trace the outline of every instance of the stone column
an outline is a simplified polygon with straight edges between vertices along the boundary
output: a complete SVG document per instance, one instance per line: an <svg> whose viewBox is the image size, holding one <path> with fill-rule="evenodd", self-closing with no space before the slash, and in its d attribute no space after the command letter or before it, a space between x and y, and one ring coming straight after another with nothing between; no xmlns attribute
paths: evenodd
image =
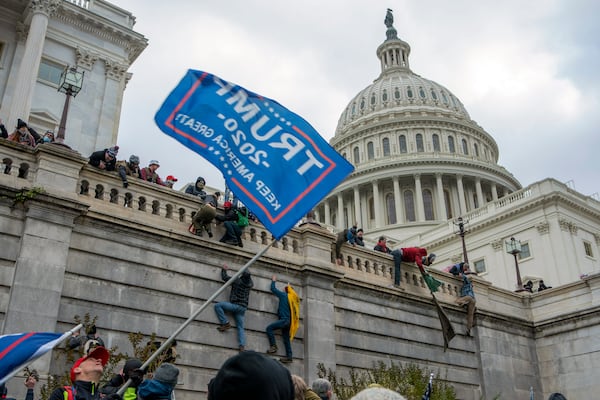
<svg viewBox="0 0 600 400"><path fill-rule="evenodd" d="M494 201L497 200L498 200L498 194L497 187L495 182L492 182L491 185L492 197Z"/></svg>
<svg viewBox="0 0 600 400"><path fill-rule="evenodd" d="M38 331L56 332L64 280L67 267L71 238L75 219L87 211L87 206L82 203L39 193L36 198L26 201L21 205L22 219L22 236L17 248L13 282L6 309L3 333ZM33 367L44 373L49 370L50 358L42 357L33 363Z"/></svg>
<svg viewBox="0 0 600 400"><path fill-rule="evenodd" d="M28 122L34 89L36 82L42 54L49 18L56 10L61 1L57 0L37 0L30 3L32 15L24 52L14 86L14 94L11 101L8 117L5 123L8 126L15 126L18 118Z"/></svg>
<svg viewBox="0 0 600 400"><path fill-rule="evenodd" d="M420 174L414 174L415 188L416 211L416 221L425 221L424 208L421 183Z"/></svg>
<svg viewBox="0 0 600 400"><path fill-rule="evenodd" d="M443 189L442 174L437 173L436 176L436 185L438 197L437 204L438 202L438 220L445 220L448 218L446 214L446 210Z"/></svg>
<svg viewBox="0 0 600 400"><path fill-rule="evenodd" d="M402 206L402 201L399 183L399 179L396 175L393 178L393 185L395 204L397 220L397 223L401 223L405 222L404 210Z"/></svg>
<svg viewBox="0 0 600 400"><path fill-rule="evenodd" d="M374 206L375 216L375 226L380 227L382 226L381 208L379 192L378 184L377 180L372 183L373 195Z"/></svg>
<svg viewBox="0 0 600 400"><path fill-rule="evenodd" d="M478 207L480 207L484 206L485 202L483 195L481 183L481 179L478 177L477 176L475 181L476 187L476 194L478 203Z"/></svg>
<svg viewBox="0 0 600 400"><path fill-rule="evenodd" d="M354 209L355 221L358 222L358 227L364 227L364 223L362 217L361 209L360 196L359 189L358 185L353 188L354 194Z"/></svg>
<svg viewBox="0 0 600 400"><path fill-rule="evenodd" d="M456 177L457 181L457 185L460 209L457 215L462 215L466 213L467 211L465 200L465 196L462 178L462 175L457 175Z"/></svg>
<svg viewBox="0 0 600 400"><path fill-rule="evenodd" d="M330 225L331 225L331 215L329 203L328 199L326 198L324 201L324 212L325 224Z"/></svg>
<svg viewBox="0 0 600 400"><path fill-rule="evenodd" d="M343 206L343 196L341 192L337 194L337 212L338 216L337 221L337 226L339 230L344 229L345 221L344 223Z"/></svg>

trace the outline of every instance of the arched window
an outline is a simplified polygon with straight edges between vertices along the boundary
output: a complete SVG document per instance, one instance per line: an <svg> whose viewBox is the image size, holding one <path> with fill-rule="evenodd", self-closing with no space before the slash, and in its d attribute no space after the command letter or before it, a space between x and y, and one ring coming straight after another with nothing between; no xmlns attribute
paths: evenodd
<svg viewBox="0 0 600 400"><path fill-rule="evenodd" d="M354 163L357 164L360 162L359 149L358 147L354 147L353 151Z"/></svg>
<svg viewBox="0 0 600 400"><path fill-rule="evenodd" d="M422 191L425 219L429 221L434 219L434 215L433 198L432 193L429 189L425 189Z"/></svg>
<svg viewBox="0 0 600 400"><path fill-rule="evenodd" d="M417 134L416 137L417 151L420 152L424 152L423 135L421 134Z"/></svg>
<svg viewBox="0 0 600 400"><path fill-rule="evenodd" d="M395 100L396 98L398 101L401 97L401 96L399 88L396 87L394 93Z"/></svg>
<svg viewBox="0 0 600 400"><path fill-rule="evenodd" d="M382 100L383 102L387 102L388 98L387 90L384 89L382 93Z"/></svg>
<svg viewBox="0 0 600 400"><path fill-rule="evenodd" d="M474 145L474 153L476 157L479 157L479 151L478 146L475 142Z"/></svg>
<svg viewBox="0 0 600 400"><path fill-rule="evenodd" d="M376 101L376 97L375 94L372 94L371 99L371 105L375 105Z"/></svg>
<svg viewBox="0 0 600 400"><path fill-rule="evenodd" d="M409 190L408 190L404 192L404 198L405 210L406 220L409 222L414 222L416 219L415 214L414 199L413 192Z"/></svg>
<svg viewBox="0 0 600 400"><path fill-rule="evenodd" d="M423 87L419 87L419 94L422 99L425 99L426 97L425 91L424 91Z"/></svg>
<svg viewBox="0 0 600 400"><path fill-rule="evenodd" d="M444 105L448 105L448 99L445 93L445 92L442 91L441 93Z"/></svg>
<svg viewBox="0 0 600 400"><path fill-rule="evenodd" d="M407 97L410 99L414 98L413 97L413 92L411 87L409 85L407 88Z"/></svg>
<svg viewBox="0 0 600 400"><path fill-rule="evenodd" d="M353 117L356 113L356 103L353 103L352 106L351 110L351 114Z"/></svg>
<svg viewBox="0 0 600 400"><path fill-rule="evenodd" d="M361 98L360 107L361 110L363 110L365 106L365 99L363 98Z"/></svg>
<svg viewBox="0 0 600 400"><path fill-rule="evenodd" d="M431 88L431 95L433 99L437 101L438 99L437 95L433 88Z"/></svg>
<svg viewBox="0 0 600 400"><path fill-rule="evenodd" d="M386 199L387 219L387 223L390 224L395 224L397 223L397 219L395 205L394 195L390 193L386 195Z"/></svg>
<svg viewBox="0 0 600 400"><path fill-rule="evenodd" d="M446 190L444 190L444 197L446 212L446 218L449 219L453 218L452 208L451 203L450 195L448 191Z"/></svg>
<svg viewBox="0 0 600 400"><path fill-rule="evenodd" d="M455 145L454 138L452 136L448 136L448 144L449 152L454 153L455 153Z"/></svg>
<svg viewBox="0 0 600 400"><path fill-rule="evenodd" d="M466 156L467 155L469 154L467 141L464 139L462 139L462 142L463 152Z"/></svg>
<svg viewBox="0 0 600 400"><path fill-rule="evenodd" d="M400 152L403 153L407 153L407 149L406 136L404 135L400 135L399 138L399 142Z"/></svg>
<svg viewBox="0 0 600 400"><path fill-rule="evenodd" d="M390 143L389 138L383 138L382 140L383 156L389 156L390 154Z"/></svg>
<svg viewBox="0 0 600 400"><path fill-rule="evenodd" d="M368 218L374 220L375 218L375 208L374 201L373 197L370 197L368 201L368 214L369 212Z"/></svg>
<svg viewBox="0 0 600 400"><path fill-rule="evenodd" d="M440 144L439 135L437 134L433 134L432 138L434 151L436 152L440 152L441 151Z"/></svg>
<svg viewBox="0 0 600 400"><path fill-rule="evenodd" d="M479 203L478 198L476 194L477 193L473 193L473 201L474 207L475 209L479 208Z"/></svg>
<svg viewBox="0 0 600 400"><path fill-rule="evenodd" d="M370 160L374 159L374 146L373 142L368 142L367 145L368 160Z"/></svg>
<svg viewBox="0 0 600 400"><path fill-rule="evenodd" d="M344 153L342 153L343 159L344 157L347 161L347 155L344 151Z"/></svg>

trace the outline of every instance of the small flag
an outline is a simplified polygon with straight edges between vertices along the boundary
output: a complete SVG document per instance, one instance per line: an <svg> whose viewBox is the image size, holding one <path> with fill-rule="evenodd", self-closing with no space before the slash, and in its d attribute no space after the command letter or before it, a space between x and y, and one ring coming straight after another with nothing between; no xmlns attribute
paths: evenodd
<svg viewBox="0 0 600 400"><path fill-rule="evenodd" d="M454 329L445 312L441 306L438 302L434 294L432 294L433 301L436 308L441 325L444 342L444 352L448 347L449 343L455 335Z"/></svg>
<svg viewBox="0 0 600 400"><path fill-rule="evenodd" d="M423 273L422 271L422 275L425 282L428 287L432 293L438 291L438 289L442 284L442 282L436 279L428 273Z"/></svg>
<svg viewBox="0 0 600 400"><path fill-rule="evenodd" d="M433 390L432 383L433 378L434 374L432 373L431 372L429 379L429 380L426 391L422 397L422 400L429 400Z"/></svg>
<svg viewBox="0 0 600 400"><path fill-rule="evenodd" d="M274 100L252 92L240 86L203 71L189 70L186 75L169 95L155 116L155 122L162 131L210 162L222 172L227 185L273 235L276 239L280 239L309 211L324 197L353 171L354 167L324 140L309 123Z"/></svg>
<svg viewBox="0 0 600 400"><path fill-rule="evenodd" d="M29 332L27 333L12 334L0 336L0 384L4 383L14 375L17 371L52 349L54 347L71 334L69 331L67 334L43 332Z"/></svg>
<svg viewBox="0 0 600 400"><path fill-rule="evenodd" d="M300 311L300 302L299 298L297 294L289 284L288 286L288 301L290 308L291 317L290 330L290 342L294 338L297 331L299 327Z"/></svg>

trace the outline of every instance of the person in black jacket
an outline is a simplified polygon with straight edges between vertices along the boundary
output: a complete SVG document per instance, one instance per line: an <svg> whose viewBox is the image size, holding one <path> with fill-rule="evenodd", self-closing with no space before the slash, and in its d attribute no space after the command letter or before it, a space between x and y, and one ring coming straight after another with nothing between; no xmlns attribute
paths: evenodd
<svg viewBox="0 0 600 400"><path fill-rule="evenodd" d="M226 232L220 240L222 242L228 244L236 245L243 248L242 238L241 240L242 228L237 224L238 216L235 208L233 208L232 203L226 200L223 205L224 209L224 214L215 216L216 223L218 224L222 222L224 225Z"/></svg>
<svg viewBox="0 0 600 400"><path fill-rule="evenodd" d="M92 153L89 158L89 164L100 169L108 171L115 171L116 165L116 159L118 152L119 148L118 146L115 146L102 150L97 151Z"/></svg>
<svg viewBox="0 0 600 400"><path fill-rule="evenodd" d="M225 311L231 313L235 320L238 333L239 347L239 351L245 351L246 341L244 326L244 320L245 312L248 306L250 290L253 286L253 282L249 271L245 270L240 277L235 280L231 285L230 302L220 302L214 305L214 309L220 324L217 328L220 332L225 332L232 327L225 315ZM227 274L228 266L224 264L221 271L221 279L225 282L232 278Z"/></svg>

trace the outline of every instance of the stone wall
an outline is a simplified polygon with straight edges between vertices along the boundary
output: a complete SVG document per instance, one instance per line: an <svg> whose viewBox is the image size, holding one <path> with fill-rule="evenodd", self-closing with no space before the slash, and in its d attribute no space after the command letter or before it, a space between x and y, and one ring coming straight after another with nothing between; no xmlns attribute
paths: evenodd
<svg viewBox="0 0 600 400"><path fill-rule="evenodd" d="M415 363L436 373L437 378L453 381L460 399L492 398L501 392L503 398L525 398L532 386L538 398L545 398L554 390L575 398L600 389L600 383L593 381L599 343L600 276L593 276L575 284L534 294L509 292L475 277L478 308L473 338L464 336L466 312L452 303L457 298L460 281L443 272L432 272L444 285L436 295L448 313L457 334L444 352L440 324L429 294L414 265L403 265L402 289L391 288L392 258L363 248L343 247L344 265L331 263L332 233L308 223L289 232L250 267L255 284L246 318L248 348L262 352L269 346L263 329L275 319L276 299L269 291L271 276L277 274L281 287L289 281L301 297L301 327L293 342L294 360L289 369L311 382L316 376L318 362L344 376L352 368L370 368L374 362ZM137 332L166 339L221 286L220 269L224 262L237 270L271 242L271 235L259 224L252 223L244 232L244 248L228 246L218 242L223 227L216 225L214 239L194 237L186 231L198 201L187 195L143 182L132 182L125 191L117 175L92 169L81 156L53 145L42 145L33 151L1 142L0 160L11 158L14 165L29 164L28 175L19 177L16 167L0 175L0 315L2 334L24 331L65 331L72 328L74 315L98 316L97 327L108 346L118 346L121 351L132 352L126 333ZM237 352L236 330L220 334L211 304L177 338L181 375L176 397L181 400L204 398L208 382L225 359ZM60 373L66 366L46 356L33 364L43 373ZM45 191L24 202L13 202L22 188L43 187ZM19 398L23 387L17 378L9 382L9 392ZM218 297L227 299L229 290Z"/></svg>

